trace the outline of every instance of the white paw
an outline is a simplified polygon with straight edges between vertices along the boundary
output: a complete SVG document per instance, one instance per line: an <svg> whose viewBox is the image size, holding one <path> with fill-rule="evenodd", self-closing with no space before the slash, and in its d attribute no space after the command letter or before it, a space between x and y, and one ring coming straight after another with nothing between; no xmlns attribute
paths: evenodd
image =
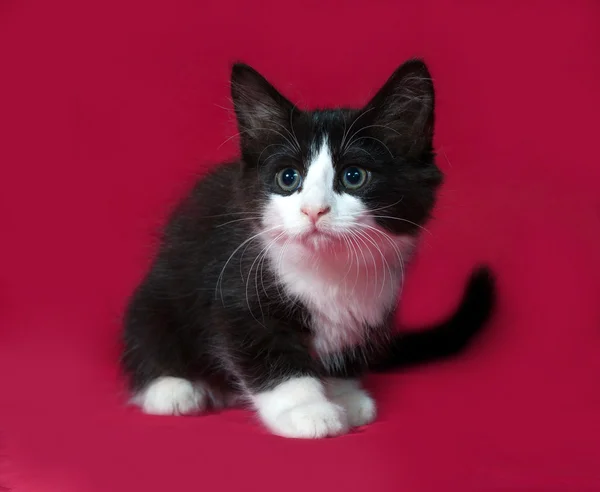
<svg viewBox="0 0 600 492"><path fill-rule="evenodd" d="M253 395L252 400L264 424L274 433L285 437L298 438L319 438L339 435L348 431L348 421L344 408L331 402L326 398L325 389L321 381L315 378L307 377L293 378L278 385L270 390Z"/></svg>
<svg viewBox="0 0 600 492"><path fill-rule="evenodd" d="M331 401L343 407L347 415L348 423L350 427L359 427L370 423L374 421L377 413L375 401L365 390L360 387L358 381L352 380L341 380L333 379L328 382L329 384L328 388Z"/></svg>
<svg viewBox="0 0 600 492"><path fill-rule="evenodd" d="M272 422L268 423L273 432L284 437L313 439L339 435L348 431L348 421L343 407L325 400L308 403L304 403L283 412Z"/></svg>
<svg viewBox="0 0 600 492"><path fill-rule="evenodd" d="M331 398L333 402L341 406L345 409L350 427L359 427L370 423L374 421L376 417L376 405L374 399L365 391L360 389Z"/></svg>
<svg viewBox="0 0 600 492"><path fill-rule="evenodd" d="M199 383L194 384L186 379L171 377L162 377L155 380L133 398L133 402L139 405L145 413L159 415L182 415L201 412L205 410L207 406L209 398L206 389Z"/></svg>

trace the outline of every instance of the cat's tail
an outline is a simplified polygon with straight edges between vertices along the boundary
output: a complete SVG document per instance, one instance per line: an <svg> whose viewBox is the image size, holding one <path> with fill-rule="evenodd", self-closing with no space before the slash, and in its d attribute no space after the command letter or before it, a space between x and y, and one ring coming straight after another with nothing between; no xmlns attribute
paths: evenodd
<svg viewBox="0 0 600 492"><path fill-rule="evenodd" d="M389 349L381 359L372 365L371 370L380 371L397 368L403 368L436 360L448 358L458 354L464 350L487 323L493 312L495 303L495 283L491 271L486 267L479 267L472 274L467 284L461 303L455 313L448 319L437 325L416 332L399 334L395 336Z"/></svg>

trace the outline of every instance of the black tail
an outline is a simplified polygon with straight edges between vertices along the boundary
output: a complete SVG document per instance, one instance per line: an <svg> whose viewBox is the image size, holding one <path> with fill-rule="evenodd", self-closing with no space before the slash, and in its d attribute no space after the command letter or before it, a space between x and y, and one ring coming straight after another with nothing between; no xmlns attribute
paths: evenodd
<svg viewBox="0 0 600 492"><path fill-rule="evenodd" d="M481 329L485 326L493 311L495 300L495 285L493 277L489 269L484 266L474 271L469 280L461 303L454 315L449 319L436 326L414 333L398 334L393 340L390 348L386 355L370 367L375 371L407 367L440 359L449 358L462 352Z"/></svg>

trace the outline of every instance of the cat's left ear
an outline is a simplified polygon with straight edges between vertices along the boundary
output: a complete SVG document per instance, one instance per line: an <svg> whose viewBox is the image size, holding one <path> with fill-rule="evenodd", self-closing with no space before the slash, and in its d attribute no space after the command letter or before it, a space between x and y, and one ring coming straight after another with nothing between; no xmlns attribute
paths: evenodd
<svg viewBox="0 0 600 492"><path fill-rule="evenodd" d="M371 100L364 110L371 112L368 118L376 128L380 129L380 135L400 152L409 157L417 157L424 152L431 152L433 145L434 117L434 86L428 69L423 61L415 59L407 62L400 66Z"/></svg>
<svg viewBox="0 0 600 492"><path fill-rule="evenodd" d="M233 65L231 77L231 91L234 107L243 144L262 135L268 138L273 136L268 133L281 132L281 127L288 127L293 104L283 96L260 74L248 65L238 63Z"/></svg>

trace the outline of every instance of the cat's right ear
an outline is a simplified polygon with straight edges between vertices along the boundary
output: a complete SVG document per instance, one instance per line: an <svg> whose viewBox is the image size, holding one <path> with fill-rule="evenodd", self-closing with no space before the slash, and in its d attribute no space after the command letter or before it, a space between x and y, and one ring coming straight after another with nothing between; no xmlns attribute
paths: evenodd
<svg viewBox="0 0 600 492"><path fill-rule="evenodd" d="M433 144L434 116L434 88L432 78L426 65L422 60L414 59L406 62L397 69L367 105L367 111L372 111L373 127L379 129L385 141L407 155L419 156L422 152L431 151Z"/></svg>
<svg viewBox="0 0 600 492"><path fill-rule="evenodd" d="M263 135L268 138L268 133L281 131L281 127L286 128L289 124L290 117L293 107L292 103L282 95L260 74L249 66L241 63L237 63L232 66L231 83L231 93L240 133L243 144L249 140L256 139Z"/></svg>

